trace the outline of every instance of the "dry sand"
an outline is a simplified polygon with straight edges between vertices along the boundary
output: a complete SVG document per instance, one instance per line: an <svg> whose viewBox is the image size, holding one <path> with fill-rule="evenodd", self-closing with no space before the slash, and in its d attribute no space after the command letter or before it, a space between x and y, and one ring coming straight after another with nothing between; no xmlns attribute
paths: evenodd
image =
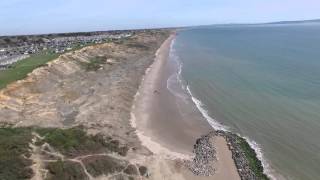
<svg viewBox="0 0 320 180"><path fill-rule="evenodd" d="M154 174L153 179L221 179L236 180L240 179L230 152L228 148L226 141L223 137L216 137L214 142L217 152L217 157L218 161L215 167L217 171L215 175L211 177L201 177L193 175L190 171L168 160L169 159L190 159L193 155L192 150L197 138L213 130L208 123L201 115L194 105L188 104L192 101L181 103L176 96L169 91L167 87L167 80L175 71L169 61L170 46L176 35L172 35L165 41L157 52L155 61L147 71L139 90L136 96L132 111L132 125L137 129L137 133L143 145L150 149L157 157L150 162L153 166L153 172L158 171ZM170 171L166 168L171 167Z"/></svg>
<svg viewBox="0 0 320 180"><path fill-rule="evenodd" d="M119 44L111 43L86 48L60 56L58 59L48 64L48 66L37 69L25 79L17 82L0 91L0 109L1 123L8 123L19 126L61 127L62 128L82 125L87 128L90 133L96 133L101 132L114 138L136 151L130 151L125 159L131 162L147 166L150 172L150 179L172 179L176 180L213 179L226 179L231 180L239 178L225 140L220 137L215 140L218 161L216 165L217 173L212 177L201 177L193 175L178 159L189 159L193 157L192 152L196 139L212 130L206 120L202 118L197 109L189 104L176 98L167 88L167 79L176 71L167 59L170 51L170 45L175 36L170 36L156 53L156 58L143 80L132 107L132 102L145 69L151 64L154 58L154 53L168 34L147 32L138 34L126 43ZM101 69L87 73L79 63L88 61L98 55L110 60L110 54L115 62L103 65ZM145 147L153 152L153 156L149 151ZM131 122L129 122L130 116L131 110ZM137 138L134 127L139 138ZM140 145L139 139L144 147Z"/></svg>

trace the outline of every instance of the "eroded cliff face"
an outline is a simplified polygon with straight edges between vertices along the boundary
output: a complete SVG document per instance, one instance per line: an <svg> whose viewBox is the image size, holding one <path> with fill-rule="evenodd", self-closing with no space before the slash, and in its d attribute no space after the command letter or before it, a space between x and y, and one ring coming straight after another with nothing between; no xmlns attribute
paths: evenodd
<svg viewBox="0 0 320 180"><path fill-rule="evenodd" d="M156 51L169 36L171 32L166 30L137 31L133 37L127 39L117 40L108 43L86 47L80 50L62 55L57 59L38 69L29 74L27 78L11 84L0 92L0 123L9 124L15 127L60 128L64 129L72 127L83 127L88 134L97 134L109 140L102 143L105 147L100 150L104 154L90 153L79 154L79 157L69 159L61 152L46 142L40 146L39 143L46 137L41 137L33 132L33 139L30 143L31 160L33 161L32 169L34 174L33 179L45 179L49 177L54 177L47 165L48 158L53 162L63 161L63 166L71 166L70 162L75 163L71 168L84 167L84 175L80 178L87 179L100 176L95 172L89 172L86 163L92 164L96 169L107 176L101 179L107 179L120 177L141 177L147 174L147 169L142 170L143 172L135 172L150 159L146 157L152 153L141 145L134 128L130 125L130 113L134 98L146 69L150 66L154 59ZM123 168L106 175L103 164L111 162L102 158L118 158L117 163L124 162ZM114 147L125 148L125 156L121 153L107 153L114 151ZM108 142L116 143L115 147L112 143L109 147Z"/></svg>
<svg viewBox="0 0 320 180"><path fill-rule="evenodd" d="M153 61L155 52L160 45L168 36L168 32L158 33L147 32L145 33L139 33L128 39L118 41L84 48L80 50L62 55L56 60L43 67L36 69L25 79L12 84L0 91L0 121L9 123L18 126L62 127L81 125L91 128L102 127L110 127L110 131L117 131L118 128L130 128L126 126L130 115L129 113L133 99L145 70Z"/></svg>
<svg viewBox="0 0 320 180"><path fill-rule="evenodd" d="M160 155L154 154L141 144L130 121L130 114L134 98L147 68L153 63L156 52L161 45L169 36L172 32L168 30L150 30L137 32L134 36L127 39L114 41L109 43L87 47L80 50L62 55L57 59L40 68L34 70L26 79L10 84L7 88L0 90L0 124L9 124L19 128L30 127L23 130L29 133L30 139L28 150L30 156L20 156L31 162L32 173L28 173L31 179L60 179L61 173L65 178L88 179L157 179L194 179L195 177L184 165L183 160L175 159ZM85 131L86 138L78 128ZM69 142L73 141L71 149ZM49 127L55 129L45 129ZM64 144L68 144L67 149Z"/></svg>
<svg viewBox="0 0 320 180"><path fill-rule="evenodd" d="M88 133L102 133L108 136L113 136L122 143L132 146L140 147L138 139L130 123L130 113L133 100L145 71L153 61L157 50L165 39L169 36L170 31L148 31L146 32L139 32L129 39L119 40L104 44L87 47L80 50L62 55L57 59L49 63L45 66L37 69L30 73L26 79L10 84L8 87L0 91L0 123L9 123L16 127L28 126L66 128L76 126L84 126Z"/></svg>

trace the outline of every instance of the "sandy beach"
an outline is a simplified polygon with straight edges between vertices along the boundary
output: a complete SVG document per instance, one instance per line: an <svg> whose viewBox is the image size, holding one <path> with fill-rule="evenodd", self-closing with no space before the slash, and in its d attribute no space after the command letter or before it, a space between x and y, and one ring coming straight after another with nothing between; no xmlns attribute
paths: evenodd
<svg viewBox="0 0 320 180"><path fill-rule="evenodd" d="M164 175L157 169L159 164L151 164L154 160L149 149L141 145L141 143L130 123L130 116L133 100L146 70L154 61L155 54L161 45L170 35L170 30L147 30L145 31L137 31L134 36L118 41L112 41L107 43L89 46L60 56L46 65L36 69L24 79L13 83L0 90L0 124L5 127L10 126L20 133L20 128L28 127L47 128L55 128L61 131L71 131L75 128L85 132L89 137L99 135L100 141L107 147L88 149L80 153L69 153L80 158L70 164L69 160L62 162L69 165L61 170L64 177L82 180L93 179L134 179L147 179L149 170L156 179L163 179L158 177ZM30 162L30 172L27 177L46 180L48 175L56 179L60 179L56 172L48 173L49 163L56 163L59 158L70 156L51 146L49 153L44 145L36 144L40 136L29 129L30 140L20 140L31 144L25 148L32 153L30 157L21 160ZM87 173L91 165L95 166L95 170L100 171ZM6 134L1 137L12 143ZM56 154L54 160L46 154ZM29 168L27 164L20 169ZM99 62L93 66L98 57ZM87 142L93 143L97 141L91 140ZM112 145L106 145L112 140ZM75 134L76 139L81 137ZM70 140L70 138L61 138L63 139ZM14 176L17 171L12 172ZM77 147L72 149L81 149ZM21 157L27 157L22 154ZM91 143L88 148L92 147Z"/></svg>
<svg viewBox="0 0 320 180"><path fill-rule="evenodd" d="M100 153L92 150L77 154L80 160L68 168L74 168L82 172L80 179L117 179L126 178L159 180L164 179L180 180L209 179L223 179L233 180L240 179L225 138L221 136L216 136L209 124L202 116L188 95L181 88L173 89L168 86L177 73L177 65L169 59L171 45L175 38L175 34L170 35L171 30L151 30L144 32L137 32L135 36L120 42L112 42L88 47L62 55L45 66L34 70L26 79L10 84L7 88L0 90L0 114L3 118L0 123L8 124L14 127L46 127L64 129L75 127L81 128L89 135L100 135L105 138L102 142L113 142L112 146L100 149ZM47 156L43 155L44 148L36 145L38 136L32 135L36 137L33 143L32 155L30 159L33 163L32 170L39 179L44 179L47 175L43 173L48 169ZM95 70L88 70L87 66L97 57L104 60ZM120 166L116 171L105 172L106 166L102 163L110 163L114 166ZM94 165L100 173L85 173ZM62 157L61 152L51 148L50 153L58 154L58 158ZM72 176L72 172L66 170L66 174ZM210 162L203 166L202 162ZM80 169L77 163L82 163ZM55 176L54 172L49 176ZM115 150L114 146L120 148ZM195 147L199 147L197 152Z"/></svg>
<svg viewBox="0 0 320 180"><path fill-rule="evenodd" d="M176 159L190 159L194 156L193 151L193 147L197 139L213 130L193 104L189 97L183 98L179 98L168 89L168 79L174 74L176 70L169 58L171 42L175 39L175 35L171 35L162 45L156 54L156 58L154 62L147 71L139 90L136 96L132 112L132 124L137 129L137 133L143 145L152 151L156 155L163 158ZM228 148L226 141L223 137L217 137L213 140L216 151L217 162L215 162L215 166L216 172L214 176L208 177L202 177L193 175L190 170L184 169L180 170L184 179L226 179L231 180L236 179L240 179L232 157L231 152Z"/></svg>

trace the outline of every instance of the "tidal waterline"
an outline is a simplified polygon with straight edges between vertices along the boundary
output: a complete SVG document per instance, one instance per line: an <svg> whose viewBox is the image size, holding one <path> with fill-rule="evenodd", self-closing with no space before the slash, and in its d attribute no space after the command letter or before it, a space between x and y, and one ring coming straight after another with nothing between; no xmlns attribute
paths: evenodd
<svg viewBox="0 0 320 180"><path fill-rule="evenodd" d="M233 131L258 143L270 167L275 175L280 174L288 179L316 179L320 177L320 75L320 24L305 24L301 25L248 25L199 27L180 31L174 46L175 52L182 64L182 78L188 85L194 96L201 101L210 116Z"/></svg>

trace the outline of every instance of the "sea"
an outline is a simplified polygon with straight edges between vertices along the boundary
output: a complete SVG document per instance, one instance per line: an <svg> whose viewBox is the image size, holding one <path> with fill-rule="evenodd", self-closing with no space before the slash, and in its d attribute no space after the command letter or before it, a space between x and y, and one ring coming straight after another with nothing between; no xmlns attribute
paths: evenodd
<svg viewBox="0 0 320 180"><path fill-rule="evenodd" d="M178 64L177 79L185 91L189 94L201 113L215 129L234 132L247 139L251 146L256 152L263 164L265 173L272 179L305 180L320 180L320 23L306 23L304 24L270 24L248 25L219 25L188 28L179 31L175 41L172 45L170 57Z"/></svg>

